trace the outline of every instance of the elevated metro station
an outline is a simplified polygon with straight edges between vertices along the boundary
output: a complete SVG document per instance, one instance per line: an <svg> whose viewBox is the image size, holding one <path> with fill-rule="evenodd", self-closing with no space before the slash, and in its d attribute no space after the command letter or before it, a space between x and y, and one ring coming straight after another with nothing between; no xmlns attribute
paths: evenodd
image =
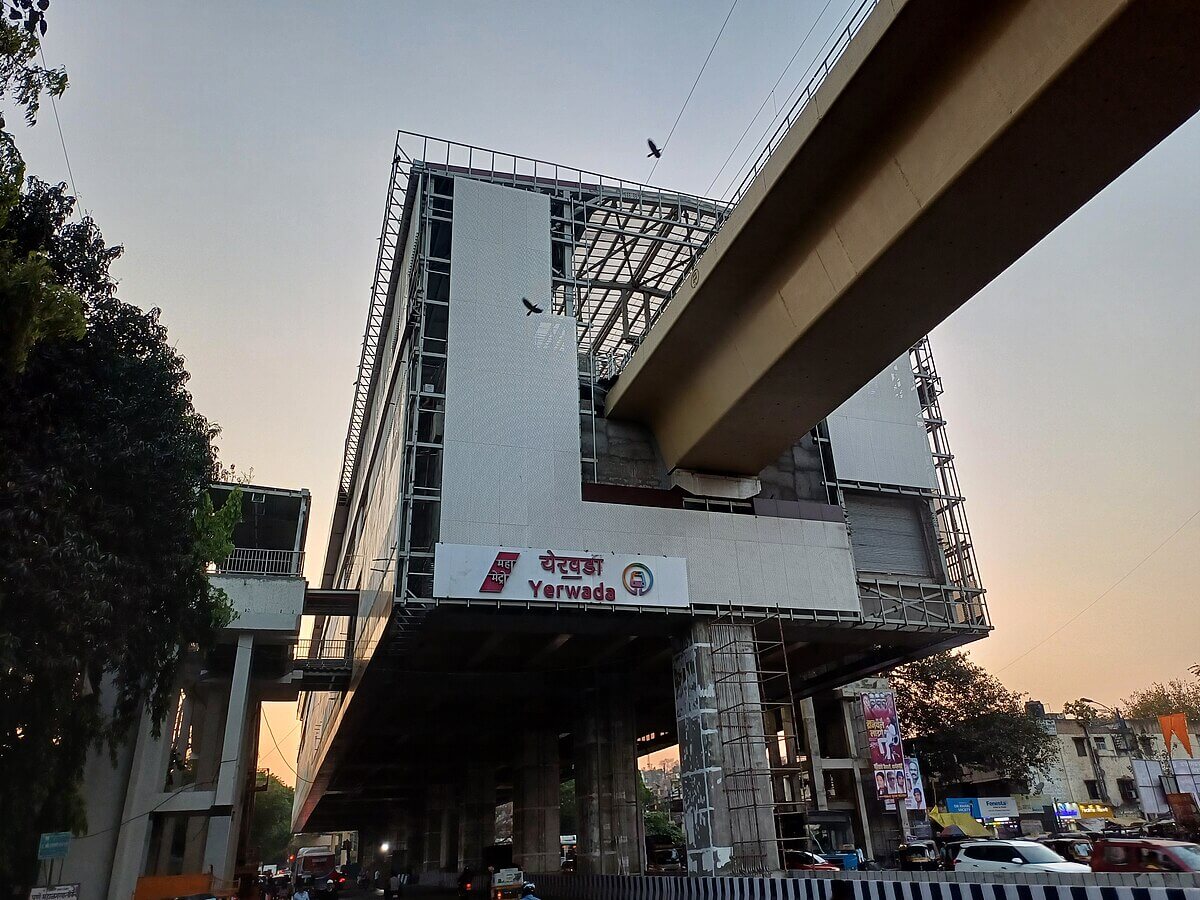
<svg viewBox="0 0 1200 900"><path fill-rule="evenodd" d="M513 802L513 859L530 873L559 870L559 783L576 781L579 873L644 872L637 757L678 744L689 874L776 873L813 840L885 854L900 838L857 759L864 725L855 711L862 680L897 664L984 637L991 628L938 398L942 387L924 334L1200 107L1195 5L1137 0L981 4L867 0L730 204L405 132L398 135L339 493L319 590L348 606L318 619L315 639L351 647L352 671L343 689L305 693L294 827L312 830L360 828L365 844L389 845L388 865L436 879L483 863L499 802Z"/></svg>
<svg viewBox="0 0 1200 900"><path fill-rule="evenodd" d="M637 756L679 743L691 869L699 873L775 871L819 829L833 841L861 846L891 830L854 760L856 697L836 689L898 663L984 636L990 627L937 398L942 388L924 339L752 477L666 468L649 428L606 416L606 395L631 343L686 272L686 262L729 213L722 204L414 136L401 136L393 191L394 245L386 240L374 335L370 334L322 589L358 595L358 615L319 620L325 639L342 642L355 628L354 671L348 692L312 692L305 697L295 826L309 831L355 827L396 849L401 866L433 874L481 864L499 802L514 802L514 858L530 872L558 870L559 783L574 777L580 813L578 869L598 873L639 872L644 866L637 791Z"/></svg>

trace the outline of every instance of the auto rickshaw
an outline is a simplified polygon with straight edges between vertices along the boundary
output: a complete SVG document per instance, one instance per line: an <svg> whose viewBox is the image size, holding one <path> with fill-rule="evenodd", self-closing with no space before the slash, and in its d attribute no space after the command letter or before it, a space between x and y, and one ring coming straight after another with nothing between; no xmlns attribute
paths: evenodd
<svg viewBox="0 0 1200 900"><path fill-rule="evenodd" d="M933 871L941 868L938 851L932 841L915 841L902 844L897 849L896 856L899 869L905 871Z"/></svg>

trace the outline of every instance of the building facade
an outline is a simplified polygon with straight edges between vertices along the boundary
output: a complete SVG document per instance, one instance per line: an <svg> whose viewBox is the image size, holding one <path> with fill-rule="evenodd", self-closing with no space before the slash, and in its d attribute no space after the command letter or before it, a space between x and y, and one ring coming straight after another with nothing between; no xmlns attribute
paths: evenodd
<svg viewBox="0 0 1200 900"><path fill-rule="evenodd" d="M924 340L825 418L800 433L758 477L665 468L649 428L605 415L605 395L729 211L724 204L404 133L399 138L338 500L325 559L322 591L352 598L353 614L322 619L320 637L354 645L349 689L304 694L295 826L308 829L360 828L368 841L393 847L395 866L443 874L483 863L497 803L514 802L514 858L530 872L558 869L558 782L574 777L579 811L578 870L633 873L643 869L636 759L677 743L690 872L777 872L791 847L809 847L815 834L834 844L868 845L880 809L861 767L853 682L898 663L984 636L990 627L938 401L942 386Z"/></svg>

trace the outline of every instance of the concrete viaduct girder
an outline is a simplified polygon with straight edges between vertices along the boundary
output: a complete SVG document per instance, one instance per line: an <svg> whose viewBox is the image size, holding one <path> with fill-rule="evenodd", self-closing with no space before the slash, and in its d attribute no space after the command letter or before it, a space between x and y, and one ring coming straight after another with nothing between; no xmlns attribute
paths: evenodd
<svg viewBox="0 0 1200 900"><path fill-rule="evenodd" d="M668 467L753 475L940 322L1200 108L1200 5L1190 0L996 0L881 0L792 126L608 394L607 415L650 424Z"/></svg>

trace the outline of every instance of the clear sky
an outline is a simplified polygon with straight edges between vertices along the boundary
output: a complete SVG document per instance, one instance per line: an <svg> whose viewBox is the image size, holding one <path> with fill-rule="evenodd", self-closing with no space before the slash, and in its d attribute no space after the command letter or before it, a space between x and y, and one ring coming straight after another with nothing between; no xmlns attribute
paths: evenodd
<svg viewBox="0 0 1200 900"><path fill-rule="evenodd" d="M222 427L221 456L265 483L313 490L308 572L319 573L342 451L395 131L403 128L642 181L650 174L643 141L664 141L729 7L728 0L580 2L105 2L53 0L45 51L50 64L66 64L73 85L58 106L78 192L109 240L127 248L116 269L124 300L159 308L190 368L196 406ZM1093 601L1200 508L1200 296L1200 122L1194 118L936 330L933 345L947 389L943 402L997 632L972 652L1010 685L1055 705L1084 694L1110 704L1150 681L1177 677L1199 660L1200 517L1194 520L1108 596L1031 652L1032 647ZM713 179L760 107L765 106L731 165L741 163L850 3L844 0L740 0L654 176L658 185L719 195L730 174ZM32 174L66 180L62 150L49 104L34 131L16 130ZM274 733L294 760L294 704L280 704L270 712ZM814 22L816 26L772 99L768 94ZM268 751L263 761L287 780L291 763Z"/></svg>

